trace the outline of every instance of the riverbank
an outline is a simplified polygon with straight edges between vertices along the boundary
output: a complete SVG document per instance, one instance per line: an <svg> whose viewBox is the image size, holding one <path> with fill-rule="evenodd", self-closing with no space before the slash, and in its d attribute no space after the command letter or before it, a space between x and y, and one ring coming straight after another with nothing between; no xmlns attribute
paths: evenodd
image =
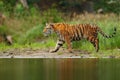
<svg viewBox="0 0 120 80"><path fill-rule="evenodd" d="M27 48L25 49L12 49L4 51L0 51L0 58L120 58L120 49L108 50L104 50L106 51L101 50L97 53L93 51L94 52L90 52L81 50L74 50L74 52L72 53L68 53L67 50L63 49L65 48L59 49L61 50L55 53L49 53L49 49L44 50L46 49L44 49L40 50L42 49L37 49Z"/></svg>
<svg viewBox="0 0 120 80"><path fill-rule="evenodd" d="M87 14L89 13L81 14L77 15L71 19L69 19L69 16L64 16L63 20L61 21L61 16L55 13L59 13L55 11L57 10L52 10L49 12L48 10L46 13L50 12L50 14L54 13L56 15L54 16L53 17L53 21L52 21L51 20L51 16L41 15L41 14L32 16L31 15L18 17L13 16L13 18L10 17L6 15L7 18L4 25L1 25L1 30L4 33L11 35L13 41L13 45L10 46L3 42L0 43L0 58L120 58L120 32L119 34L120 28L120 24L119 22L120 16L113 14ZM117 29L116 34L114 38L108 39L104 38L103 36L98 34L100 49L101 50L97 53L96 54L95 49L93 46L90 42L85 40L77 41L73 42L73 49L77 49L73 51L75 52L73 53L68 53L66 50L66 45L64 45L65 49L61 49L61 50L55 53L49 53L49 50L54 48L56 44L57 38L56 34L53 34L48 37L44 37L43 32L44 27L46 22L49 22L50 19L50 22L63 22L70 24L84 24L88 23L93 24L97 24L103 31L104 32L109 35L113 35L112 34L115 26ZM58 16L57 20L58 21L54 21L54 19L56 20L56 16ZM109 21L109 25L108 23ZM46 21L47 20L49 21Z"/></svg>

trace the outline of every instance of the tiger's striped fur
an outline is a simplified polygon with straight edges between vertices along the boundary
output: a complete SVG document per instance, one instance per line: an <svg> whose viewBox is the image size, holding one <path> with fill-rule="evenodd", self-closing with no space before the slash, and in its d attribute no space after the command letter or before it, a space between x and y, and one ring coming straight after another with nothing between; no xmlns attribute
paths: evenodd
<svg viewBox="0 0 120 80"><path fill-rule="evenodd" d="M102 34L103 36L107 38L111 38L115 36L116 32L116 28L114 28L114 31L112 35L110 36L104 33L97 25L85 24L79 24L73 25L62 23L48 23L50 24L46 24L46 26L43 31L46 36L49 34L53 33L51 32L56 32L59 38L58 39L55 49L50 52L57 52L62 45L66 42L67 43L68 51L71 52L72 52L71 42L74 41L78 41L82 39L86 39L91 42L94 46L96 50L97 53L99 49L99 40L97 36L98 36L98 32Z"/></svg>

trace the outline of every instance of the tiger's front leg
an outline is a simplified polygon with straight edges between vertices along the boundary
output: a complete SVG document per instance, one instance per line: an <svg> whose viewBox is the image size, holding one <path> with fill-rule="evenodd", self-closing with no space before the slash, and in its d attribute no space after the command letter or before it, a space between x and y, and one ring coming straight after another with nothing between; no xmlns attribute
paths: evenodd
<svg viewBox="0 0 120 80"><path fill-rule="evenodd" d="M62 40L59 39L56 44L56 45L55 49L50 51L50 53L52 53L56 52L60 49L61 45L62 47L65 42L66 41Z"/></svg>

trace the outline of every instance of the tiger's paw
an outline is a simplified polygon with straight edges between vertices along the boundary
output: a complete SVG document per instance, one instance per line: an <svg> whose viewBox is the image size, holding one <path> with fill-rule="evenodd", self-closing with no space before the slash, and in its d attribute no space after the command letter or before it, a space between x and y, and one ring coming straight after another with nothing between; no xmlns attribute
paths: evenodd
<svg viewBox="0 0 120 80"><path fill-rule="evenodd" d="M54 50L50 50L49 53L53 53L57 51Z"/></svg>
<svg viewBox="0 0 120 80"><path fill-rule="evenodd" d="M69 53L73 53L73 51L72 50L68 50Z"/></svg>

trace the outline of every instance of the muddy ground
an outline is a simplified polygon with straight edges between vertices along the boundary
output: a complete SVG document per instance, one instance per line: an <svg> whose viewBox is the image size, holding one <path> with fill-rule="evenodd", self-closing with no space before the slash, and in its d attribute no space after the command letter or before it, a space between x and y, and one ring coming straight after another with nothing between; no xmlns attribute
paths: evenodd
<svg viewBox="0 0 120 80"><path fill-rule="evenodd" d="M5 51L1 51L0 54L0 58L77 58L86 57L90 57L89 52L77 50L74 50L73 53L69 53L68 51L64 49L60 49L58 52L52 53L49 52L50 49L41 49L43 50L39 49L34 49L28 48L26 49L12 49ZM82 54L84 55L81 55Z"/></svg>
<svg viewBox="0 0 120 80"><path fill-rule="evenodd" d="M100 55L98 56L93 56L91 52L78 50L73 50L73 53L66 52L68 51L64 49L60 49L58 52L54 53L50 53L49 50L50 49L44 49L46 50L42 49L43 50L39 49L34 49L28 48L26 49L12 49L4 51L0 51L0 58L102 58L100 57L105 58L115 58L115 56L110 55L106 56L102 56L102 54L97 53L95 53Z"/></svg>

